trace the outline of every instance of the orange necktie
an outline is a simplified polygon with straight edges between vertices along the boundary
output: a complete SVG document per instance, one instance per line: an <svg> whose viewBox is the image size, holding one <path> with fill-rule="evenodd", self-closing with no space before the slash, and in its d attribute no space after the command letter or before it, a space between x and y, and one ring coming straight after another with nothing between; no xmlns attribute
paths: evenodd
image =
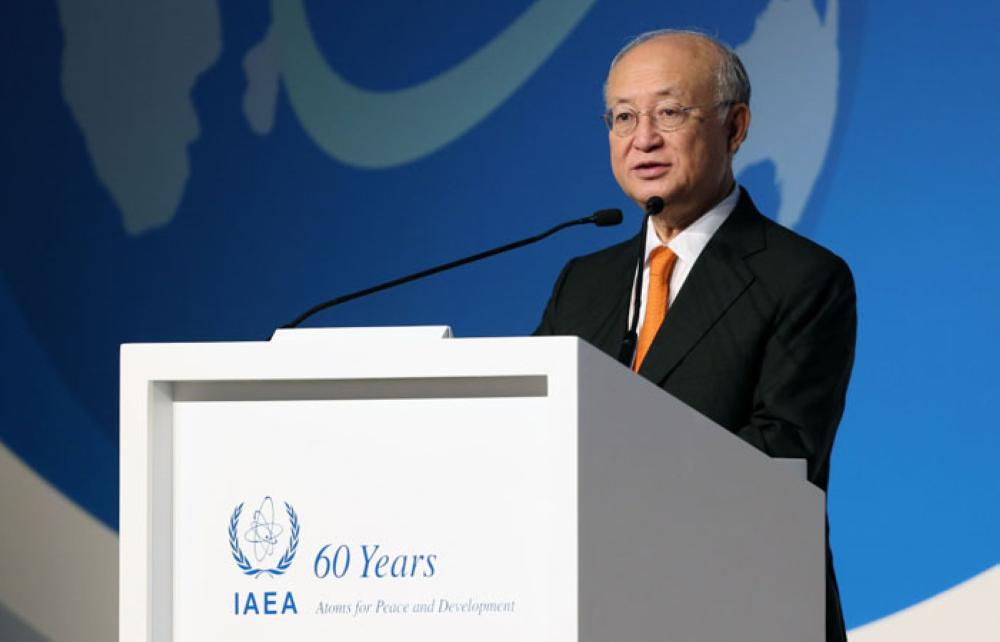
<svg viewBox="0 0 1000 642"><path fill-rule="evenodd" d="M650 259L649 279L646 308L642 326L638 339L633 370L638 372L650 346L664 319L668 308L670 275L677 258L676 254L665 246L658 246L651 252Z"/></svg>

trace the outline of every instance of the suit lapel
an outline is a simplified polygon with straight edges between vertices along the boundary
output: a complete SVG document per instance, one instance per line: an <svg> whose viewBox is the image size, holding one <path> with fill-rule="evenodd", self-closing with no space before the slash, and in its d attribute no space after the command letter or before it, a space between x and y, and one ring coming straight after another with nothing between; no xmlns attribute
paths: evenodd
<svg viewBox="0 0 1000 642"><path fill-rule="evenodd" d="M651 345L639 374L660 385L714 325L719 321L753 281L754 275L745 264L744 258L763 249L765 244L761 216L743 189L736 208L708 243L689 274Z"/></svg>

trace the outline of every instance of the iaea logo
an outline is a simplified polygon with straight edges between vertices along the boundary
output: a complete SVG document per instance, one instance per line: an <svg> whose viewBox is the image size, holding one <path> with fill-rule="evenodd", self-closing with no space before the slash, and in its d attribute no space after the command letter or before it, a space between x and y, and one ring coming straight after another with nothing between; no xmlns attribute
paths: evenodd
<svg viewBox="0 0 1000 642"><path fill-rule="evenodd" d="M265 496L257 509L253 511L249 525L241 528L240 520L245 503L240 503L234 510L230 519L228 533L232 558L243 573L254 577L283 575L288 569L294 560L299 542L300 527L297 514L289 503L284 503L288 520L287 527L279 522L275 515L274 502L270 496ZM282 548L278 545L287 535L288 543L276 565L268 568L265 564ZM241 540L247 544L252 553L254 561L262 567L254 566L242 549Z"/></svg>

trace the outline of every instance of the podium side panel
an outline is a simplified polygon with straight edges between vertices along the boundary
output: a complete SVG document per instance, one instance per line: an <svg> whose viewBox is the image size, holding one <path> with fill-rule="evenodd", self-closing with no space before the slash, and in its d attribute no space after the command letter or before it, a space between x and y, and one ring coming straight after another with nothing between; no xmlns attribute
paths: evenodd
<svg viewBox="0 0 1000 642"><path fill-rule="evenodd" d="M580 637L581 641L628 640L822 642L824 634L824 496L821 491L746 443L582 342L580 346Z"/></svg>

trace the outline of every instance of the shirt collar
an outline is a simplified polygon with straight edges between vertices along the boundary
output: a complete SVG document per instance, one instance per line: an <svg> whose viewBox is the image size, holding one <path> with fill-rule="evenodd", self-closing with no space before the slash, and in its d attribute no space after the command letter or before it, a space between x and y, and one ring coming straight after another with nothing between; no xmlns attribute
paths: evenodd
<svg viewBox="0 0 1000 642"><path fill-rule="evenodd" d="M691 264L696 260L714 234L735 208L739 198L739 187L735 184L730 193L721 201L674 237L667 245L678 257L680 261ZM657 235L654 226L647 225L644 256L647 266L650 254L656 247L664 245Z"/></svg>

